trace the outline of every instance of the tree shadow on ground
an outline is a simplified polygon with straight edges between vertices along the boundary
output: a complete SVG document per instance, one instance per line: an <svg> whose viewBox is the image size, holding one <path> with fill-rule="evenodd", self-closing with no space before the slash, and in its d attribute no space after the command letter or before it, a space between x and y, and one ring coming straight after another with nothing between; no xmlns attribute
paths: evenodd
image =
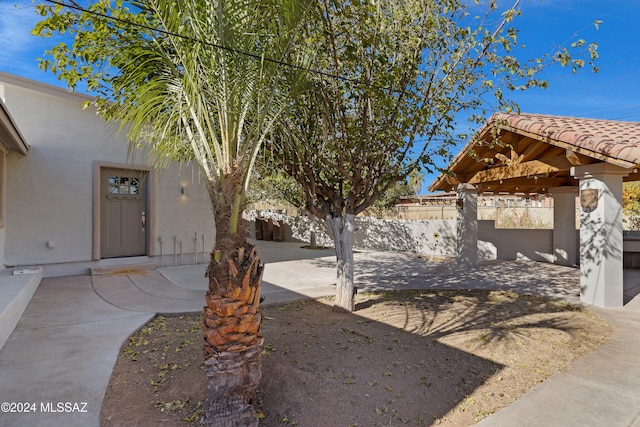
<svg viewBox="0 0 640 427"><path fill-rule="evenodd" d="M500 289L535 295L565 299L571 302L578 302L580 287L580 269L526 260L511 261L499 260L482 260L477 267L458 267L454 258L444 258L433 260L421 258L410 254L379 252L369 252L354 256L355 264L355 286L361 291L373 291L419 289ZM334 261L330 258L321 258L311 261L315 267L330 267Z"/></svg>
<svg viewBox="0 0 640 427"><path fill-rule="evenodd" d="M267 353L263 359L263 378L259 397L266 417L260 424L266 427L281 425L284 418L305 426L348 425L376 426L401 425L430 425L455 411L459 425L471 425L498 408L490 406L490 394L474 394L482 385L499 382L506 365L464 350L495 344L509 357L517 357L509 346L517 340L516 346L538 345L528 331L545 329L568 334L575 334L574 325L563 316L576 309L570 306L508 292L468 291L428 291L386 292L358 296L357 313L335 313L329 305L310 300L268 311L263 328ZM535 372L536 364L532 362L531 375L525 374L532 387L541 380ZM498 405L507 405L518 396L498 400Z"/></svg>
<svg viewBox="0 0 640 427"><path fill-rule="evenodd" d="M313 315L295 325L288 313L284 312L280 315L270 313L262 328L267 353L263 358L263 375L258 397L265 417L259 425L266 427L280 426L287 419L302 426L383 426L407 423L411 425L429 425L455 408L489 378L502 370L502 365L439 343L430 337L423 337L396 327L351 314L333 312L330 306L316 302L306 302L312 305ZM317 333L318 328L332 328L334 333Z"/></svg>
<svg viewBox="0 0 640 427"><path fill-rule="evenodd" d="M426 289L401 293L390 291L373 294L369 300L358 305L355 310L365 309L376 304L384 303L391 307L412 307L412 310L394 310L398 318L385 320L402 329L421 335L437 339L458 333L467 333L477 330L485 330L483 342L492 342L501 341L524 330L534 328L547 328L569 332L573 329L560 318L545 318L532 320L522 317L523 314L558 313L577 311L578 307L530 295L519 294L511 291L472 289L450 290L432 290ZM452 310L452 305L465 298L463 306ZM439 319L444 313L449 313L447 320ZM497 318L501 322L494 322Z"/></svg>
<svg viewBox="0 0 640 427"><path fill-rule="evenodd" d="M290 261L328 257L333 257L335 265L335 250L331 247L324 247L320 249L307 249L302 247L308 246L308 243L302 242L279 242L259 240L258 241L252 240L251 242L259 249L261 261L268 263L272 263Z"/></svg>

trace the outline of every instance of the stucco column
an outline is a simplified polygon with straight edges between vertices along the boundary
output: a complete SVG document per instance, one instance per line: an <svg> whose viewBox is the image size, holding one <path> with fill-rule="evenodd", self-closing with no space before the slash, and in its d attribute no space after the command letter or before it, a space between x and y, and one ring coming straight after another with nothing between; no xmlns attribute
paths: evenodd
<svg viewBox="0 0 640 427"><path fill-rule="evenodd" d="M457 188L456 206L457 208L457 262L459 266L473 267L477 265L478 259L478 243L477 204L477 190L472 184L460 184Z"/></svg>
<svg viewBox="0 0 640 427"><path fill-rule="evenodd" d="M580 181L580 262L581 278L580 283L581 291L580 296L582 302L602 307L615 307L623 305L623 242L622 219L622 178L629 174L630 170L606 163L572 167L571 174Z"/></svg>
<svg viewBox="0 0 640 427"><path fill-rule="evenodd" d="M575 199L577 195L577 188L570 186L550 188L549 191L553 198L553 203L554 207L553 214L554 221L553 240L553 249L554 263L559 265L572 266L576 264L577 260L576 227Z"/></svg>

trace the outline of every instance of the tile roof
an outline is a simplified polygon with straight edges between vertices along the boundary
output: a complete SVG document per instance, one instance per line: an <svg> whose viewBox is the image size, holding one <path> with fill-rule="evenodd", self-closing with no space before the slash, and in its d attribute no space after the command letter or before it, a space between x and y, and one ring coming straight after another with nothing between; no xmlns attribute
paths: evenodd
<svg viewBox="0 0 640 427"><path fill-rule="evenodd" d="M430 187L431 191L441 190L450 191L457 183L466 182L477 185L480 192L489 188L493 191L522 192L546 191L549 187L577 185L577 181L571 176L571 166L605 162L631 170L625 180L640 180L640 173L636 172L640 165L640 122L630 122L533 114L495 113L482 127L471 142L467 144L448 166L448 173L440 175ZM495 141L496 131L502 141Z"/></svg>
<svg viewBox="0 0 640 427"><path fill-rule="evenodd" d="M539 136L541 140L548 139L561 142L612 158L635 164L640 164L640 122L626 122L620 121L531 114L515 114L497 113L492 116L485 126L490 126L494 123L505 120L511 128L532 133Z"/></svg>

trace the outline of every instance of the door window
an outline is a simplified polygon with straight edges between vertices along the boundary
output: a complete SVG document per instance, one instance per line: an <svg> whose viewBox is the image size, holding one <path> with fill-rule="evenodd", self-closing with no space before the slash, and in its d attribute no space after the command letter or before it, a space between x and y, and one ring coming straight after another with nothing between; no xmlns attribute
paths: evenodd
<svg viewBox="0 0 640 427"><path fill-rule="evenodd" d="M129 195L138 195L140 191L139 184L139 178L135 177L121 176L114 176L110 175L108 178L108 194Z"/></svg>

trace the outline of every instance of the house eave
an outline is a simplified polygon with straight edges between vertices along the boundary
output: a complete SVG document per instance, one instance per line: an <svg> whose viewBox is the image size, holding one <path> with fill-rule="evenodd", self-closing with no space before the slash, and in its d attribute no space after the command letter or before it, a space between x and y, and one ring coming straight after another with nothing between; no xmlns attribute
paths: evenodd
<svg viewBox="0 0 640 427"><path fill-rule="evenodd" d="M6 147L8 152L18 152L24 155L28 154L29 146L16 125L4 103L0 100L0 142Z"/></svg>
<svg viewBox="0 0 640 427"><path fill-rule="evenodd" d="M22 88L42 94L46 94L57 98L68 99L74 101L86 102L85 101L91 102L95 100L95 97L85 94L68 90L57 86L29 79L0 71L0 82L6 84Z"/></svg>

